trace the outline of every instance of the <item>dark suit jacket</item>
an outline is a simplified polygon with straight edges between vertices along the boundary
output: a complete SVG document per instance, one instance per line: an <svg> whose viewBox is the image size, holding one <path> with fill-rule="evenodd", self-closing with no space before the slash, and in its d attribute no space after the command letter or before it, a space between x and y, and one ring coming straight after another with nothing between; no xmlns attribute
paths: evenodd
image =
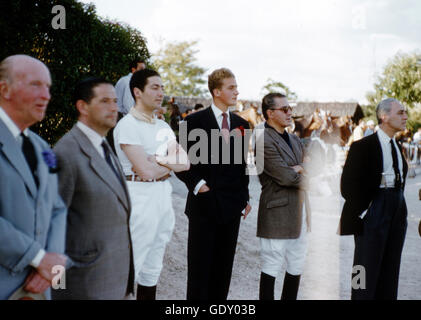
<svg viewBox="0 0 421 320"><path fill-rule="evenodd" d="M248 150L248 139L247 135L242 135L245 129L249 129L249 125L247 121L235 114L230 112L230 126L231 132L230 155L229 164L221 164L222 147L224 143L221 136L215 149L211 147L211 130L219 131L219 127L217 121L211 108L207 109L191 114L181 123L179 132L181 145L187 150L191 164L190 170L182 172L176 174L186 185L189 191L185 211L188 216L195 214L206 214L213 217L218 221L223 223L241 215L241 211L245 208L249 199L248 186L249 178L246 174L246 157ZM187 147L183 137L186 131L183 127L187 125L187 134L191 134L194 129L202 129L206 134L208 140L196 138L194 141L187 141ZM194 194L193 190L201 179L205 180L210 189L210 192ZM234 164L234 145L237 143L242 146L241 151L243 155L239 164ZM206 161L197 163L196 155L202 155ZM199 152L193 152L201 143L203 147Z"/></svg>
<svg viewBox="0 0 421 320"><path fill-rule="evenodd" d="M134 289L134 273L129 222L131 206L126 184L121 184L107 163L95 149L86 135L75 125L63 138L59 140L54 149L56 153L60 169L59 174L59 181L60 193L65 203L68 207L68 224L66 238L66 253L76 265L66 272L66 290L53 290L53 299L122 299ZM124 176L123 172L115 155L111 153L120 175Z"/></svg>
<svg viewBox="0 0 421 320"><path fill-rule="evenodd" d="M361 234L363 229L363 220L358 217L369 207L379 188L381 181L383 169L383 158L381 146L377 133L366 137L353 143L350 148L343 170L341 178L341 193L345 200L340 222L340 235ZM407 162L403 156L402 149L398 143L403 163L403 185L404 187L408 168Z"/></svg>

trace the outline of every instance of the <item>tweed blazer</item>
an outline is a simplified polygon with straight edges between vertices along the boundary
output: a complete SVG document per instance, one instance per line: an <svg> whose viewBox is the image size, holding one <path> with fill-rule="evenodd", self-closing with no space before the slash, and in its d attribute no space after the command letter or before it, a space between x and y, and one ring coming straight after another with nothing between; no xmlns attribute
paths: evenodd
<svg viewBox="0 0 421 320"><path fill-rule="evenodd" d="M34 147L37 158L37 174L39 181L38 189L29 167L18 143L2 120L0 120L0 171L1 175L0 182L0 300L8 299L15 290L23 284L28 275L33 269L30 264L40 249L44 249L48 252L64 253L66 220L67 210L58 192L58 183L57 174L50 172L48 167L42 156L42 152L51 150L48 144L31 130L28 136Z"/></svg>
<svg viewBox="0 0 421 320"><path fill-rule="evenodd" d="M110 167L93 146L90 139L75 125L56 145L54 149L58 158L60 194L68 208L66 243L66 253L73 261L75 265L66 272L66 289L51 290L53 299L123 299L128 293L133 292L134 280L131 240L129 222L131 206L125 180L120 182ZM124 176L118 160L112 153L111 155L122 178Z"/></svg>
<svg viewBox="0 0 421 320"><path fill-rule="evenodd" d="M302 165L304 156L304 151L302 143L296 135L289 134L290 142L292 146L292 150L286 142L279 134L276 130L270 127L265 127L264 132L258 139L258 144L263 142L259 139L264 139L264 147L261 152L258 147L256 151L264 153L264 165L263 170L259 177L262 188L258 210L257 233L258 237L273 239L294 239L300 237L302 220L303 203L305 203L306 215L306 220L308 231L310 231L311 221L310 208L307 193L305 190L306 180L303 175L296 173L291 167L297 165Z"/></svg>

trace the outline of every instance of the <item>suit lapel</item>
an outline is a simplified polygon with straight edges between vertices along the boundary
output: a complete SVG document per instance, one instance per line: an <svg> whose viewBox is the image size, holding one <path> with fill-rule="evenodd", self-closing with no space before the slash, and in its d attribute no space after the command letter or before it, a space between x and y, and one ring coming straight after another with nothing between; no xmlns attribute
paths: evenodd
<svg viewBox="0 0 421 320"><path fill-rule="evenodd" d="M207 117L203 117L203 120L205 121L202 122L203 126L203 128L207 128L209 131L213 129L217 129L220 130L220 128L216 119L214 112L213 112L211 107L210 107L206 109L207 115Z"/></svg>
<svg viewBox="0 0 421 320"><path fill-rule="evenodd" d="M237 118L233 117L233 116L232 112L229 112L230 120L230 131L231 131L238 127Z"/></svg>
<svg viewBox="0 0 421 320"><path fill-rule="evenodd" d="M298 164L302 163L302 152L297 143L295 139L291 137L292 135L288 133L290 142L291 144L294 156ZM283 138L282 140L284 140Z"/></svg>
<svg viewBox="0 0 421 320"><path fill-rule="evenodd" d="M297 161L298 162L296 157L293 151L282 137L280 137L278 132L276 132L276 130L272 128L265 128L265 129L271 137L284 152L295 161Z"/></svg>
<svg viewBox="0 0 421 320"><path fill-rule="evenodd" d="M405 157L404 156L401 143L397 143L399 151L400 151L402 161L403 169L403 178L404 182L402 183L405 183L407 173L408 169L408 164Z"/></svg>
<svg viewBox="0 0 421 320"><path fill-rule="evenodd" d="M383 170L383 152L382 147L380 143L379 137L376 131L376 133L370 136L371 138L372 137L373 155L372 161L373 159L372 165L374 169L375 167L376 172L376 176L380 176L381 177Z"/></svg>
<svg viewBox="0 0 421 320"><path fill-rule="evenodd" d="M99 154L95 149L90 141L86 136L79 128L75 126L72 130L72 133L78 142L80 146L81 150L90 160L90 165L93 171L117 196L126 209L129 210L128 198L126 191L118 180L116 176L105 160Z"/></svg>
<svg viewBox="0 0 421 320"><path fill-rule="evenodd" d="M37 158L37 174L39 181L39 189L38 194L43 194L47 186L49 171L49 169L43 158L42 153L44 151L34 138L34 134L30 131L28 136L33 145L34 146Z"/></svg>
<svg viewBox="0 0 421 320"><path fill-rule="evenodd" d="M127 203L127 207L130 215L131 207L131 206L129 194L128 190L127 185L124 181L125 179L125 175L123 170L117 157L114 153L115 152L111 152L110 155L112 157L120 176L123 181L124 182L119 184L123 186L123 188ZM111 151L111 146L110 149Z"/></svg>
<svg viewBox="0 0 421 320"><path fill-rule="evenodd" d="M0 122L0 149L13 167L14 167L21 176L28 189L33 197L36 198L37 194L37 188L34 181L32 173L28 165L21 149L16 140L5 125L1 119Z"/></svg>
<svg viewBox="0 0 421 320"><path fill-rule="evenodd" d="M377 133L376 133L372 135L373 137L373 151L374 155L373 160L374 167L378 169L376 173L381 175L383 171L383 154L381 144Z"/></svg>

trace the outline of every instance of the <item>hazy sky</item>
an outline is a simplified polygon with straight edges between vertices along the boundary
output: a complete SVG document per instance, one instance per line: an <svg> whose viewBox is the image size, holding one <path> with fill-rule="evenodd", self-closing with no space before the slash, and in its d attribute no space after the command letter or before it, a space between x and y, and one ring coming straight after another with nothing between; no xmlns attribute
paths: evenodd
<svg viewBox="0 0 421 320"><path fill-rule="evenodd" d="M316 1L304 0L215 0L211 1L191 0L97 0L81 2L93 2L100 16L124 22L141 31L148 41L148 47L152 55L159 47L160 40L169 41L198 40L198 64L207 70L206 75L216 68L229 67L236 76L241 99L262 99L261 89L268 78L282 82L298 94L298 100L323 101L351 101L366 102L365 93L372 89L376 74L380 73L385 63L399 51L412 52L421 48L421 0L363 0L320 0Z"/></svg>

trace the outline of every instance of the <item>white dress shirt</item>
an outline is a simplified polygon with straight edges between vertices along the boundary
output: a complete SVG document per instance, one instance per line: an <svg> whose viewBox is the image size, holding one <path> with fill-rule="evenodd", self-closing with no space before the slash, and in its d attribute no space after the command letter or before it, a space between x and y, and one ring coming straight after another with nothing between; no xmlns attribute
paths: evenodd
<svg viewBox="0 0 421 320"><path fill-rule="evenodd" d="M19 128L17 126L9 116L3 109L0 105L0 118L16 140L20 147L22 146L23 140L22 142L21 132ZM46 252L44 249L40 249L34 258L31 262L30 265L36 268L38 267ZM26 128L23 132L24 136L28 136L28 128Z"/></svg>
<svg viewBox="0 0 421 320"><path fill-rule="evenodd" d="M19 128L17 126L13 121L3 109L0 105L0 118L4 123L19 144L21 146L23 142L21 135L20 137L21 132ZM26 128L23 132L24 136L28 136L28 128Z"/></svg>
<svg viewBox="0 0 421 320"><path fill-rule="evenodd" d="M76 124L80 130L85 134L92 144L97 152L99 153L101 157L105 159L105 156L104 151L101 145L102 143L105 139L94 130L89 127L83 123L79 121Z"/></svg>
<svg viewBox="0 0 421 320"><path fill-rule="evenodd" d="M390 142L391 138L380 128L377 132L380 142L382 150L383 158L383 167L381 187L394 187L395 175L393 164L392 151ZM393 144L396 150L398 157L398 166L401 178L403 181L403 162L401 154L394 138L393 139Z"/></svg>
<svg viewBox="0 0 421 320"><path fill-rule="evenodd" d="M383 169L381 183L379 187L381 188L392 187L393 189L395 182L395 174L394 170L393 165L392 151L390 142L391 138L379 127L377 131L378 136L380 143L382 151L383 165ZM403 176L403 163L401 154L394 138L393 139L393 143L397 153L398 157L398 167L400 172L401 180L402 182ZM360 216L362 220L366 214L368 210L367 208ZM369 206L371 206L371 202Z"/></svg>
<svg viewBox="0 0 421 320"><path fill-rule="evenodd" d="M133 73L129 73L118 80L115 86L116 93L117 99L117 103L119 111L125 115L129 112L130 108L134 106L135 102L130 89L130 81Z"/></svg>
<svg viewBox="0 0 421 320"><path fill-rule="evenodd" d="M214 114L218 124L219 128L222 129L223 113L224 112L217 107L216 107L214 103L212 103L211 108ZM228 125L230 129L230 119L229 110L226 111L228 124Z"/></svg>
<svg viewBox="0 0 421 320"><path fill-rule="evenodd" d="M214 103L212 103L211 108L215 116L217 122L220 129L222 129L223 113L224 112L217 107L216 107ZM206 181L203 179L199 181L199 182L196 186L193 192L196 196L201 187L205 184L206 184ZM230 128L230 119L229 110L226 111L227 115L227 119L229 128Z"/></svg>

